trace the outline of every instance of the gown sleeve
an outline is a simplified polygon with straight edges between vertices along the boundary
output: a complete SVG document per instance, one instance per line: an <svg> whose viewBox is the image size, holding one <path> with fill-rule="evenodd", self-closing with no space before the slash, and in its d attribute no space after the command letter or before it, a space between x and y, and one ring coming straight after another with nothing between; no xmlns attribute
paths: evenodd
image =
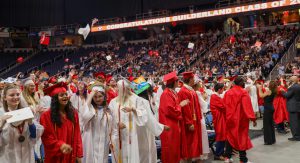
<svg viewBox="0 0 300 163"><path fill-rule="evenodd" d="M188 126L193 124L193 115L192 110L190 105L194 105L193 104L191 100L188 97L187 93L182 90L180 90L178 94L179 100L180 102L184 100L188 99L190 100L190 103L186 105L183 108L182 106L182 111L183 121L184 121L187 126L188 124Z"/></svg>
<svg viewBox="0 0 300 163"><path fill-rule="evenodd" d="M133 100L137 100L134 103L137 105L133 107L135 108L137 113L136 116L134 113L135 118L134 119L136 123L136 125L140 126L144 126L147 122L148 121L147 112L145 108L143 107L142 98L135 95L137 97Z"/></svg>
<svg viewBox="0 0 300 163"><path fill-rule="evenodd" d="M253 110L251 101L250 96L246 93L248 92L245 92L242 97L241 100L243 108L243 109L245 113L248 118L248 119L253 120L257 119L256 118Z"/></svg>
<svg viewBox="0 0 300 163"><path fill-rule="evenodd" d="M76 149L77 149L76 153L76 157L80 158L83 157L83 152L82 141L80 129L79 122L78 114L76 112L75 114L75 119L76 117L75 122L76 122L75 125L75 131L76 145Z"/></svg>
<svg viewBox="0 0 300 163"><path fill-rule="evenodd" d="M143 100L143 105L147 112L148 118L148 122L147 120L146 126L153 135L158 136L163 132L164 125L158 122L155 117L151 111L150 105L148 101L147 100Z"/></svg>
<svg viewBox="0 0 300 163"><path fill-rule="evenodd" d="M159 109L160 109L164 112L165 112L166 117L170 118L171 119L178 120L182 119L180 106L176 104L176 102L174 98L170 95L166 93L163 93L160 100L160 104Z"/></svg>
<svg viewBox="0 0 300 163"><path fill-rule="evenodd" d="M63 154L60 150L61 145L65 143L64 141L58 140L57 139L55 135L55 131L53 126L51 122L50 115L49 113L48 115L46 111L45 113L41 115L40 123L43 127L44 125L44 132L42 136L42 141L45 147L53 156L62 156Z"/></svg>

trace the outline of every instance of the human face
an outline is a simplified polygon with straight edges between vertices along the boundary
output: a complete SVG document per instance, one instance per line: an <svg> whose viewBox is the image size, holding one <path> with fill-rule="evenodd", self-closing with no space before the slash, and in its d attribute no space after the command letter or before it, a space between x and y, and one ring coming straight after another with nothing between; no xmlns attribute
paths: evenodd
<svg viewBox="0 0 300 163"><path fill-rule="evenodd" d="M20 100L20 90L15 88L7 90L6 95L4 97L4 102L5 100L9 108L13 109L17 108L18 104L19 106Z"/></svg>
<svg viewBox="0 0 300 163"><path fill-rule="evenodd" d="M34 93L35 91L35 85L33 84L28 84L27 86L29 93Z"/></svg>
<svg viewBox="0 0 300 163"><path fill-rule="evenodd" d="M58 96L58 100L60 105L65 106L66 106L69 101L69 98L67 92L63 93L59 93Z"/></svg>
<svg viewBox="0 0 300 163"><path fill-rule="evenodd" d="M193 77L192 79L191 77L189 85L191 86L195 85L195 81Z"/></svg>
<svg viewBox="0 0 300 163"><path fill-rule="evenodd" d="M96 92L94 96L93 95L93 100L96 105L99 106L103 105L104 99L104 93L100 92Z"/></svg>
<svg viewBox="0 0 300 163"><path fill-rule="evenodd" d="M78 85L78 87L79 91L83 91L85 86L83 82L79 82Z"/></svg>
<svg viewBox="0 0 300 163"><path fill-rule="evenodd" d="M111 79L109 84L111 85L109 86L116 86L117 83L116 82L114 78Z"/></svg>

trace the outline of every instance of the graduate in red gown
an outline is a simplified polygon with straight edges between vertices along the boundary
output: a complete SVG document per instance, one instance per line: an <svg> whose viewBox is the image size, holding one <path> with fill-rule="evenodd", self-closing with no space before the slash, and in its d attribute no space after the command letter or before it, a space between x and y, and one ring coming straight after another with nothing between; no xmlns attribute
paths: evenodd
<svg viewBox="0 0 300 163"><path fill-rule="evenodd" d="M214 159L217 160L224 160L223 153L224 155L224 150L226 138L226 124L225 120L226 118L225 107L223 103L223 99L221 98L221 94L223 93L225 84L221 83L217 83L214 87L214 91L210 99L210 108L213 118L213 123L216 136L215 138L216 144L216 150Z"/></svg>
<svg viewBox="0 0 300 163"><path fill-rule="evenodd" d="M286 133L284 125L284 122L288 122L289 120L289 118L286 103L286 98L283 97L281 90L285 91L285 92L287 91L287 87L286 82L282 79L280 79L278 88L277 89L277 94L274 99L273 103L274 109L274 113L273 117L274 121L277 126L278 132L285 133Z"/></svg>
<svg viewBox="0 0 300 163"><path fill-rule="evenodd" d="M165 83L166 87L163 92L160 99L159 114L159 122L165 125L170 127L170 131L166 132L165 131L160 135L161 141L161 154L162 162L165 163L179 163L180 161L181 145L181 132L180 125L182 118L181 110L181 106L188 103L186 101L179 103L178 95L177 94L175 90L175 89L178 85L178 78L176 74L176 72L171 72L173 73L166 74L163 79Z"/></svg>
<svg viewBox="0 0 300 163"><path fill-rule="evenodd" d="M281 90L287 91L287 87L285 81L284 82L281 78L280 85L278 87L277 91L277 95L274 99L273 105L274 105L275 112L274 113L274 122L277 124L287 121L289 121L288 113L286 105L286 98L284 98L281 92Z"/></svg>
<svg viewBox="0 0 300 163"><path fill-rule="evenodd" d="M253 125L256 126L256 118L252 106L249 94L247 92L244 88L245 86L245 80L241 77L237 77L234 81L234 86L229 90L225 94L224 99L223 99L226 111L226 137L227 141L225 146L226 149L225 154L227 163L231 158L233 149L239 151L240 159L241 163L247 163L248 159L246 155L246 150L252 148L252 144L248 134L249 130L249 121L253 121Z"/></svg>
<svg viewBox="0 0 300 163"><path fill-rule="evenodd" d="M191 86L195 85L194 84L194 76L193 72L184 72L183 75L183 80L184 84L183 86L178 93L179 100L182 101L187 100L189 101L188 105L182 107L182 111L183 121L181 128L183 133L182 136L182 159L189 161L197 159L199 159L200 155L202 155L202 139L201 120L202 118L200 105L198 97L196 93Z"/></svg>
<svg viewBox="0 0 300 163"><path fill-rule="evenodd" d="M112 77L114 76L108 75L106 77L106 83L108 87L107 94L107 105L109 104L111 100L118 96L117 89L117 84L114 78Z"/></svg>
<svg viewBox="0 0 300 163"><path fill-rule="evenodd" d="M59 83L45 89L45 93L52 97L51 102L51 108L47 111L42 114L40 120L40 124L44 126L44 133L42 136L42 141L44 145L45 153L45 163L74 163L76 162L81 163L81 159L83 156L81 135L80 132L78 114L71 106L67 92L67 85L64 83Z"/></svg>

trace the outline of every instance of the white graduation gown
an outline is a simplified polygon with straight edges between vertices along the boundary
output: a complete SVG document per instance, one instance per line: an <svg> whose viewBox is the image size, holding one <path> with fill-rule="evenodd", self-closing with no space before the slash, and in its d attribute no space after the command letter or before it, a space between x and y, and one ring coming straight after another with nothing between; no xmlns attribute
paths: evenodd
<svg viewBox="0 0 300 163"><path fill-rule="evenodd" d="M203 154L208 154L210 152L209 145L208 137L207 133L205 120L204 113L207 113L208 111L208 104L203 98L200 92L198 91L195 92L197 93L201 108L202 119L201 120L202 137L202 144Z"/></svg>
<svg viewBox="0 0 300 163"><path fill-rule="evenodd" d="M157 151L155 141L155 136L159 136L163 131L164 127L164 125L158 122L158 121L153 114L150 107L149 101L145 99L141 99L142 103L142 106L146 109L147 113L147 117L148 119L145 125L146 126L137 126L138 140L140 159L140 163L157 163Z"/></svg>
<svg viewBox="0 0 300 163"><path fill-rule="evenodd" d="M251 101L251 102L253 109L254 112L258 112L259 110L258 102L257 89L255 85L251 84L252 85L248 85L245 87L249 87L249 94Z"/></svg>
<svg viewBox="0 0 300 163"><path fill-rule="evenodd" d="M82 116L82 114L86 108L86 100L82 100L78 95L74 94L72 94L70 100L70 101L72 105L75 109L76 110L78 111L80 127L81 132L83 132Z"/></svg>
<svg viewBox="0 0 300 163"><path fill-rule="evenodd" d="M111 114L109 110L105 111L102 109L97 112L95 111L94 107L90 105L89 107L85 104L86 108L82 113L82 120L83 132L82 136L83 146L83 163L107 163L108 161L109 149L110 139L110 135L112 127L112 118Z"/></svg>
<svg viewBox="0 0 300 163"><path fill-rule="evenodd" d="M137 96L138 95L132 94L128 99L123 106L119 107L119 103L117 101L118 98L114 98L110 103L109 105L109 109L111 110L113 118L112 137L112 143L114 147L114 153L116 157L116 161L113 156L112 162L114 163L118 163L119 157L122 161L122 163L140 163L138 140L137 130L137 126L143 126L146 124L147 120L147 112L145 108L143 106L142 98ZM119 112L120 114L120 121L125 124L126 128L125 129L121 129L121 152L119 149L119 131L118 127L119 119ZM132 113L126 113L120 109L124 108L125 107L133 107L136 109L137 115L131 112ZM133 115L132 116L132 126L131 131L129 131L130 127L129 118L129 114Z"/></svg>
<svg viewBox="0 0 300 163"><path fill-rule="evenodd" d="M36 138L30 138L30 134L28 124L26 121L25 123L23 131L23 136L25 136L25 138L24 142L20 143L18 140L20 133L19 135L19 130L6 123L1 133L0 134L0 162L3 163L35 163L34 154L34 147L36 143L36 142L41 136L44 130L43 126L42 126L38 123L34 121L34 123L36 127Z"/></svg>

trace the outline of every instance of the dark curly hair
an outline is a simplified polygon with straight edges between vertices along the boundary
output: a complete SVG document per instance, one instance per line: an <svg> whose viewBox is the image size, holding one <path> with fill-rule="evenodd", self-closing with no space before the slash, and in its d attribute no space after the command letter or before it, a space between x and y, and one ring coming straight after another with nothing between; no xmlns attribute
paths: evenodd
<svg viewBox="0 0 300 163"><path fill-rule="evenodd" d="M51 102L51 119L53 123L59 126L63 125L62 124L61 116L59 110L59 106L60 106L58 98L58 95L56 95L52 97ZM72 106L70 101L68 101L67 105L65 107L66 117L74 123L75 122L74 113L74 108Z"/></svg>

